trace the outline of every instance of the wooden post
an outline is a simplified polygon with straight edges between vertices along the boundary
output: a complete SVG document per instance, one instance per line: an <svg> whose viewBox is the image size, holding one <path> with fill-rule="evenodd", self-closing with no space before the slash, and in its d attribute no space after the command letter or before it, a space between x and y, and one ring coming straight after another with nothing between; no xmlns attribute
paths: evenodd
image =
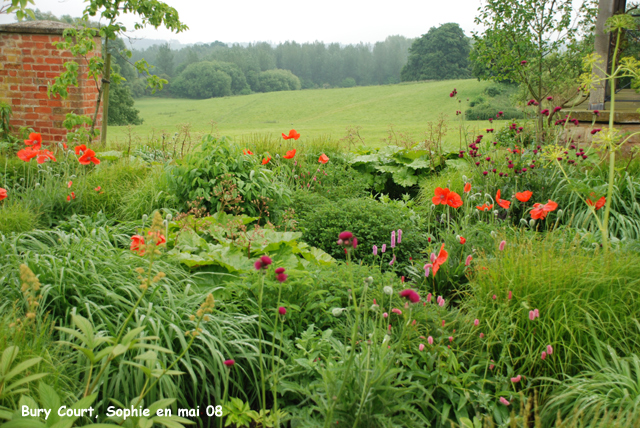
<svg viewBox="0 0 640 428"><path fill-rule="evenodd" d="M101 146L106 147L107 137L108 116L109 96L110 79L111 69L111 54L107 52L104 67L105 67L104 78L102 82L103 88L103 112L102 119L101 142Z"/></svg>
<svg viewBox="0 0 640 428"><path fill-rule="evenodd" d="M611 45L611 34L605 31L606 21L616 13L620 12L624 13L626 6L626 0L600 0L595 32L594 52L600 56L601 60L598 65L606 71L609 65ZM605 110L605 98L609 95L609 86L604 81L596 84L594 89L590 92L589 110ZM593 73L600 78L606 77L604 71L594 67Z"/></svg>

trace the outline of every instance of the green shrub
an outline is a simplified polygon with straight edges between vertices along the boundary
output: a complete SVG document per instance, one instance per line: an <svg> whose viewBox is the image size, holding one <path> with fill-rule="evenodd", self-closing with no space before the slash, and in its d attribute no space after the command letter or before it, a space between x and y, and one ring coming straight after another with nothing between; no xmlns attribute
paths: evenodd
<svg viewBox="0 0 640 428"><path fill-rule="evenodd" d="M376 266L382 262L383 268L390 269L391 254L395 251L390 247L391 231L403 230L402 241L395 249L396 259L393 269L400 272L404 272L404 268L410 265L410 257L417 258L427 246L427 238L422 231L423 224L411 209L384 204L372 199L354 199L340 200L333 203L324 203L307 210L304 216L300 218L300 227L303 232L303 239L311 245L321 248L335 258L344 260L345 256L342 247L336 244L340 232L347 230L352 232L358 239L358 245L354 257L366 264ZM378 246L378 257L372 254L372 245ZM381 248L384 243L387 247L387 251L382 257Z"/></svg>
<svg viewBox="0 0 640 428"><path fill-rule="evenodd" d="M280 208L290 203L290 190L277 179L274 172L259 164L261 159L251 155L244 155L241 149L228 143L224 137L219 140L210 135L206 135L198 149L180 161L172 168L168 170L169 186L172 196L179 209L185 212L190 208L189 203L200 200L205 208L212 213L221 211L238 214L268 218Z"/></svg>

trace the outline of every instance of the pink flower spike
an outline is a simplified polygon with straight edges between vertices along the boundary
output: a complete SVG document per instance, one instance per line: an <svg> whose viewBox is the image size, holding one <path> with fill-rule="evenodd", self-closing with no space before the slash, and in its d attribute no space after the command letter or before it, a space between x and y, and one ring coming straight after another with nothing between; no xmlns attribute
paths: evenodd
<svg viewBox="0 0 640 428"><path fill-rule="evenodd" d="M400 229L398 229L397 234L397 243L399 244L401 243L402 235L402 230Z"/></svg>
<svg viewBox="0 0 640 428"><path fill-rule="evenodd" d="M390 323L388 326L388 330L391 331L392 330L392 326Z"/></svg>
<svg viewBox="0 0 640 428"><path fill-rule="evenodd" d="M535 316L534 311L530 311L529 314L529 318L532 322L535 318Z"/></svg>
<svg viewBox="0 0 640 428"><path fill-rule="evenodd" d="M388 313L386 312L384 312L383 315L384 318L387 318L388 317Z"/></svg>
<svg viewBox="0 0 640 428"><path fill-rule="evenodd" d="M493 300L496 300L497 298L498 297L494 294L492 297Z"/></svg>
<svg viewBox="0 0 640 428"><path fill-rule="evenodd" d="M385 253L386 251L386 244L383 244L381 250L382 253Z"/></svg>
<svg viewBox="0 0 640 428"><path fill-rule="evenodd" d="M68 181L68 188L70 188L72 186L73 182L72 181Z"/></svg>
<svg viewBox="0 0 640 428"><path fill-rule="evenodd" d="M507 406L511 405L509 404L511 403L504 398L504 397L500 397L499 401L504 405Z"/></svg>
<svg viewBox="0 0 640 428"><path fill-rule="evenodd" d="M446 326L445 325L445 320L442 320L442 327Z"/></svg>
<svg viewBox="0 0 640 428"><path fill-rule="evenodd" d="M428 293L426 301L430 303L432 299L432 293Z"/></svg>
<svg viewBox="0 0 640 428"><path fill-rule="evenodd" d="M449 341L452 342L453 341L453 337L451 336L449 336Z"/></svg>
<svg viewBox="0 0 640 428"><path fill-rule="evenodd" d="M438 304L440 307L444 307L445 305L445 300L443 299L442 298Z"/></svg>
<svg viewBox="0 0 640 428"><path fill-rule="evenodd" d="M468 255L465 262L465 266L468 267L470 264L473 258L472 255Z"/></svg>
<svg viewBox="0 0 640 428"><path fill-rule="evenodd" d="M375 245L373 245L373 255L376 256L377 256L378 250L377 246Z"/></svg>
<svg viewBox="0 0 640 428"><path fill-rule="evenodd" d="M430 335L427 339L427 341L429 345L433 345L433 337L431 336Z"/></svg>
<svg viewBox="0 0 640 428"><path fill-rule="evenodd" d="M553 347L551 345L547 345L547 354L550 355L553 353Z"/></svg>
<svg viewBox="0 0 640 428"><path fill-rule="evenodd" d="M534 312L534 316L535 318L539 318L540 317L539 312L539 311L536 307L533 312Z"/></svg>
<svg viewBox="0 0 640 428"><path fill-rule="evenodd" d="M484 333L481 332L480 335L480 339L483 339L484 337Z"/></svg>
<svg viewBox="0 0 640 428"><path fill-rule="evenodd" d="M475 327L479 326L479 319L475 319L474 322L474 326L477 326Z"/></svg>
<svg viewBox="0 0 640 428"><path fill-rule="evenodd" d="M395 248L396 244L396 233L397 232L393 231L391 233L391 248Z"/></svg>
<svg viewBox="0 0 640 428"><path fill-rule="evenodd" d="M541 354L541 359L544 360L546 359L547 355L547 354L544 350Z"/></svg>
<svg viewBox="0 0 640 428"><path fill-rule="evenodd" d="M398 315L402 315L402 311L400 309L394 308L393 307L392 312Z"/></svg>
<svg viewBox="0 0 640 428"><path fill-rule="evenodd" d="M435 253L431 253L430 258L431 263L434 263L437 258L436 254Z"/></svg>
<svg viewBox="0 0 640 428"><path fill-rule="evenodd" d="M421 352L423 351L425 346L423 346L425 345L421 343L420 345L419 343L419 351Z"/></svg>
<svg viewBox="0 0 640 428"><path fill-rule="evenodd" d="M500 242L499 246L499 250L502 251L503 251L506 244L506 241L504 240Z"/></svg>
<svg viewBox="0 0 640 428"><path fill-rule="evenodd" d="M509 291L508 294L508 300L511 300L512 298L512 291Z"/></svg>
<svg viewBox="0 0 640 428"><path fill-rule="evenodd" d="M521 375L518 375L518 376L511 378L510 379L512 383L517 383L521 381Z"/></svg>

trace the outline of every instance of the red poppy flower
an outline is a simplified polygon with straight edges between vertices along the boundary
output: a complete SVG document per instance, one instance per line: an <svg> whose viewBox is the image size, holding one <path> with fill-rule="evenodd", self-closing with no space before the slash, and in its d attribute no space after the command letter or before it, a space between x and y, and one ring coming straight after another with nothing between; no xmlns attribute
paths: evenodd
<svg viewBox="0 0 640 428"><path fill-rule="evenodd" d="M92 149L87 149L79 159L80 164L85 165L87 165L92 162L96 165L100 163L100 160L95 157L95 153Z"/></svg>
<svg viewBox="0 0 640 428"><path fill-rule="evenodd" d="M99 186L93 189L97 192L99 192L101 189L101 187Z"/></svg>
<svg viewBox="0 0 640 428"><path fill-rule="evenodd" d="M74 183L71 181L70 180L67 184L69 189L72 185Z"/></svg>
<svg viewBox="0 0 640 428"><path fill-rule="evenodd" d="M296 152L296 149L292 149L294 150L287 151L284 157L286 159L291 159L295 156Z"/></svg>
<svg viewBox="0 0 640 428"><path fill-rule="evenodd" d="M159 232L155 232L155 244L158 246L163 244L166 243L166 239L164 235L163 235ZM148 235L151 238L153 238L154 234L154 232L150 231L149 230Z"/></svg>
<svg viewBox="0 0 640 428"><path fill-rule="evenodd" d="M329 160L329 159L324 153L319 157L318 161L319 163L326 164Z"/></svg>
<svg viewBox="0 0 640 428"><path fill-rule="evenodd" d="M262 160L262 165L266 165L271 159L271 157L267 157Z"/></svg>
<svg viewBox="0 0 640 428"><path fill-rule="evenodd" d="M525 191L523 192L517 192L515 196L520 202L527 202L531 197L532 196L532 192L530 191Z"/></svg>
<svg viewBox="0 0 640 428"><path fill-rule="evenodd" d="M25 145L32 146L34 150L39 150L41 147L42 143L42 139L41 134L37 133L31 133L29 134L29 138L28 140L24 140Z"/></svg>
<svg viewBox="0 0 640 428"><path fill-rule="evenodd" d="M549 212L553 211L557 208L558 204L552 200L548 200L547 204L543 205L539 203L534 204L533 208L531 212L531 219L544 219Z"/></svg>
<svg viewBox="0 0 640 428"><path fill-rule="evenodd" d="M49 159L55 162L57 161L52 152L48 150L39 150L37 153L37 162L38 164L42 164L48 159Z"/></svg>
<svg viewBox="0 0 640 428"><path fill-rule="evenodd" d="M464 193L469 193L471 190L471 183L466 183L464 187Z"/></svg>
<svg viewBox="0 0 640 428"><path fill-rule="evenodd" d="M484 204L480 206L476 206L477 209L481 211L490 210L493 208L493 204L488 204L484 203Z"/></svg>
<svg viewBox="0 0 640 428"><path fill-rule="evenodd" d="M75 199L76 197L74 192L71 192L71 194L67 196L67 201L70 201L71 199Z"/></svg>
<svg viewBox="0 0 640 428"><path fill-rule="evenodd" d="M283 139L288 140L293 138L294 140L298 140L300 136L301 135L294 130L296 129L293 129L289 131L289 135L285 135L283 132L282 135Z"/></svg>
<svg viewBox="0 0 640 428"><path fill-rule="evenodd" d="M443 243L436 259L434 260L433 265L433 275L435 276L441 265L445 263L448 257L448 252L444 249L445 245L444 243Z"/></svg>
<svg viewBox="0 0 640 428"><path fill-rule="evenodd" d="M130 250L133 251L137 251L140 256L144 255L145 249L144 251L145 240L144 242L144 237L140 235L135 235L131 237L131 243Z"/></svg>
<svg viewBox="0 0 640 428"><path fill-rule="evenodd" d="M252 155L255 153L253 153L248 149L244 149L243 152L244 155Z"/></svg>
<svg viewBox="0 0 640 428"><path fill-rule="evenodd" d="M606 203L606 199L603 195L599 200L595 202L588 198L586 201L587 205L591 206L595 206L596 211L602 208ZM595 194L593 193L591 195L595 200Z"/></svg>
<svg viewBox="0 0 640 428"><path fill-rule="evenodd" d="M22 160L26 162L28 162L33 158L37 157L39 151L32 148L32 147L28 147L26 148L21 150L17 152L17 156Z"/></svg>
<svg viewBox="0 0 640 428"><path fill-rule="evenodd" d="M0 200L7 198L7 190L3 188L0 188Z"/></svg>
<svg viewBox="0 0 640 428"><path fill-rule="evenodd" d="M443 188L437 187L435 190L435 195L432 199L433 204L437 205L441 204L450 206L454 208L459 208L463 203L461 197L456 193L451 191L447 188Z"/></svg>
<svg viewBox="0 0 640 428"><path fill-rule="evenodd" d="M86 145L83 144L83 145L76 146L74 149L76 155L79 155L85 152L87 149Z"/></svg>
<svg viewBox="0 0 640 428"><path fill-rule="evenodd" d="M461 235L460 238L460 244L465 244L466 242L466 238L462 237Z"/></svg>
<svg viewBox="0 0 640 428"><path fill-rule="evenodd" d="M497 192L496 197L496 203L501 207L505 209L509 209L511 201L503 200L500 197L501 192L500 188Z"/></svg>

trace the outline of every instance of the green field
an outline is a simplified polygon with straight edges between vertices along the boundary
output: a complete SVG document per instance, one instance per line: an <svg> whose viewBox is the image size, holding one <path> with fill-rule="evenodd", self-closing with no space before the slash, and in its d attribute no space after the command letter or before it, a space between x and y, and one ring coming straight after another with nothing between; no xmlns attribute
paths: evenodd
<svg viewBox="0 0 640 428"><path fill-rule="evenodd" d="M135 105L144 121L144 125L128 127L109 127L109 144L123 144L131 139L143 143L164 133L171 136L186 124L191 125L192 136L212 132L228 136L241 141L267 137L276 138L294 128L301 133L303 139L340 139L346 135L348 127L361 127L359 133L367 145L379 145L389 134L391 124L397 135L402 134L414 141L424 141L430 122L435 122L441 115L445 115L449 126L446 142L457 145L459 140L459 122L455 114L456 110L464 111L467 107L466 99L472 99L481 93L490 83L470 80L443 81L376 86L264 93L202 100L147 98L137 100ZM467 122L470 132L489 127L489 122ZM453 88L457 88L462 104L448 96Z"/></svg>

